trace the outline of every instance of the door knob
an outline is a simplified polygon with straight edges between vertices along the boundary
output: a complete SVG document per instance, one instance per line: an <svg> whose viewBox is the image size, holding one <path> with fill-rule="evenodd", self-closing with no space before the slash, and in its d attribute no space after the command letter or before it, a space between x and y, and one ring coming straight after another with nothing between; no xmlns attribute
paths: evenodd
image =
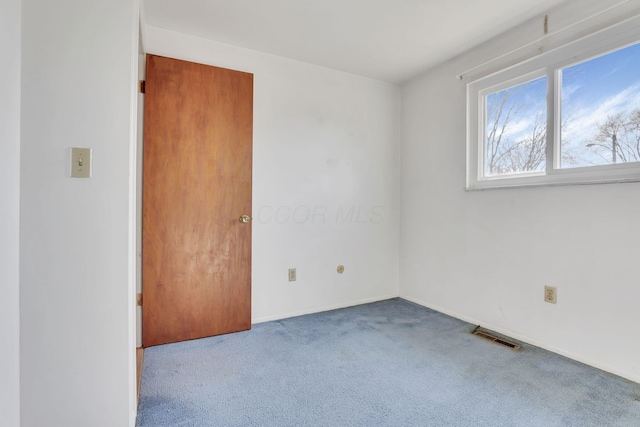
<svg viewBox="0 0 640 427"><path fill-rule="evenodd" d="M249 222L251 218L247 215L242 215L239 219L240 222L245 224Z"/></svg>

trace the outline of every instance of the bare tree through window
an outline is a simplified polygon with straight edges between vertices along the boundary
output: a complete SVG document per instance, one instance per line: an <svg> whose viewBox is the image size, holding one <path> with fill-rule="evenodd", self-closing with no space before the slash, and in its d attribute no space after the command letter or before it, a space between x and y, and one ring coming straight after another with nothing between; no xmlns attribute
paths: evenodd
<svg viewBox="0 0 640 427"><path fill-rule="evenodd" d="M627 113L622 112L608 116L603 122L595 123L598 130L592 141L586 145L591 151L605 162L614 164L619 163L640 162L640 107Z"/></svg>
<svg viewBox="0 0 640 427"><path fill-rule="evenodd" d="M546 162L546 138L547 130L546 99L546 78L542 77L538 79L489 94L486 99L487 103L485 172L489 175L500 175L540 171L544 170Z"/></svg>

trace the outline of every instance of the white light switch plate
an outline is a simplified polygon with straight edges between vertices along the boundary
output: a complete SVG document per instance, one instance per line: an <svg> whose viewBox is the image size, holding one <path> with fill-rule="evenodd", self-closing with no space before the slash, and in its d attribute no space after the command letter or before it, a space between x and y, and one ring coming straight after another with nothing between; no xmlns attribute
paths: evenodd
<svg viewBox="0 0 640 427"><path fill-rule="evenodd" d="M90 148L71 148L71 177L84 178L91 178L91 160L92 153Z"/></svg>

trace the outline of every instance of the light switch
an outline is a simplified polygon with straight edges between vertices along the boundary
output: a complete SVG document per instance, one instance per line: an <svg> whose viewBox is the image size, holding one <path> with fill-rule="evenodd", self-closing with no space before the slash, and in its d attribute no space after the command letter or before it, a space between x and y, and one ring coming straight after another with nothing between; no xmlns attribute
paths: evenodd
<svg viewBox="0 0 640 427"><path fill-rule="evenodd" d="M71 148L71 177L84 178L91 178L91 158L92 154L90 148Z"/></svg>

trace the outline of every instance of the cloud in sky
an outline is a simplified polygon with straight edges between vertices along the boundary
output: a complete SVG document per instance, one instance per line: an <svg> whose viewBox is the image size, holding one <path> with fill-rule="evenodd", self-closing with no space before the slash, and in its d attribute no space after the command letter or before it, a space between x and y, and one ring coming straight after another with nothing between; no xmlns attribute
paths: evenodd
<svg viewBox="0 0 640 427"><path fill-rule="evenodd" d="M563 85L562 92L562 94L563 100L567 100L571 99L571 95L581 89L581 86L577 84L571 84L569 85Z"/></svg>
<svg viewBox="0 0 640 427"><path fill-rule="evenodd" d="M587 105L563 105L563 121L567 120L567 126L562 135L575 144L588 144L598 132L597 125L606 121L608 116L612 116L618 113L625 113L631 111L636 108L640 108L640 82L639 82L607 97L601 100L597 100Z"/></svg>

